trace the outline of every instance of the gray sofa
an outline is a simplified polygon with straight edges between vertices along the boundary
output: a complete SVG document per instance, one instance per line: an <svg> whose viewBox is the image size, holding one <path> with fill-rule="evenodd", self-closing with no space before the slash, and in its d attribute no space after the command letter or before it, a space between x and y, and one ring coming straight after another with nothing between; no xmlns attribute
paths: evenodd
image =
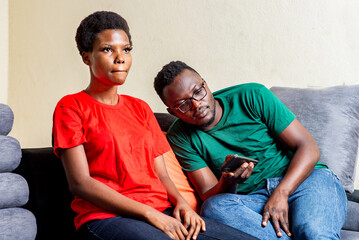
<svg viewBox="0 0 359 240"><path fill-rule="evenodd" d="M282 88L274 87L270 90L281 99L296 115L299 120L311 133L318 143L322 153L320 161L324 162L333 170L345 187L349 201L347 218L341 233L342 240L359 240L359 189L354 189L355 167L357 162L359 133L359 85L357 86L341 86L316 90L310 89ZM36 239L54 239L52 234L56 232L56 239L77 239L73 224L74 213L70 210L70 204L72 197L69 191L61 161L53 153L53 148L42 148L22 149L22 159L20 164L14 171L24 177L29 185L30 193L29 202L23 207L29 210L35 215L38 227ZM175 118L171 115L162 113L154 113L162 130L166 131ZM4 218L0 216L0 222ZM330 205L327 210L330 211Z"/></svg>
<svg viewBox="0 0 359 240"><path fill-rule="evenodd" d="M348 213L346 222L341 233L342 240L352 240L359 239L359 191L354 189L354 182L358 156L359 126L359 84L352 86L337 86L328 88L316 89L305 89L278 87L273 87L270 89L297 117L297 118L312 135L318 144L321 152L321 156L320 161L326 164L337 176L343 185L348 195ZM330 205L327 210L330 211Z"/></svg>
<svg viewBox="0 0 359 240"><path fill-rule="evenodd" d="M15 139L9 136L7 136L12 128L14 117L13 113L7 105L0 104L0 239L9 240L31 240L35 239L36 233L36 221L34 215L28 210L21 208L28 201L29 193L29 189L26 180L21 175L11 172L19 165L21 158L21 150L19 142Z"/></svg>

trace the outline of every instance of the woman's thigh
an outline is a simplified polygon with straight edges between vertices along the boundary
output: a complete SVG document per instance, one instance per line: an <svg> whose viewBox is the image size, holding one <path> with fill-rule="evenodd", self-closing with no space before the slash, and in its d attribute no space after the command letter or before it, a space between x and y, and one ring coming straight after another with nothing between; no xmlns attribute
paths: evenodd
<svg viewBox="0 0 359 240"><path fill-rule="evenodd" d="M109 219L94 220L84 224L80 229L80 233L81 239L86 240L93 240L97 239L105 240L109 239L114 240L118 239L125 240L137 240L141 239L158 240L171 240L165 233L153 226L143 221L135 219L118 216L117 217L107 218Z"/></svg>
<svg viewBox="0 0 359 240"><path fill-rule="evenodd" d="M81 239L86 240L110 239L113 240L117 239L126 240L139 240L143 239L150 240L167 240L171 239L165 233L151 225L143 221L119 216L107 219L90 221L82 226L80 230ZM215 221L211 219L203 218L206 224L206 232L200 232L197 238L199 240L230 240L234 239L252 240L257 239L238 230L221 223ZM173 209L167 209L162 213L172 216Z"/></svg>

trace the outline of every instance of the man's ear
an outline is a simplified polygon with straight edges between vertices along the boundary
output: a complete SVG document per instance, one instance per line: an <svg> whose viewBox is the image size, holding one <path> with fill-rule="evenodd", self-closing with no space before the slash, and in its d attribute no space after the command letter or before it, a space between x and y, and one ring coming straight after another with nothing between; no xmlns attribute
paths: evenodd
<svg viewBox="0 0 359 240"><path fill-rule="evenodd" d="M89 56L89 52L83 52L81 55L83 61L86 65L90 66L91 64L91 62Z"/></svg>

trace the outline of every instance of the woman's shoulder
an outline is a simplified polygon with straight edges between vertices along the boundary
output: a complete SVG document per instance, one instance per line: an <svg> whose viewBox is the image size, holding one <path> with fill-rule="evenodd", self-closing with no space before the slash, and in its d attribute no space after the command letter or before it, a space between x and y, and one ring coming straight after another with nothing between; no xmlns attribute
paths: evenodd
<svg viewBox="0 0 359 240"><path fill-rule="evenodd" d="M140 107L149 108L149 104L143 100L139 98L127 95L120 95L121 101L123 101L124 104L133 106Z"/></svg>
<svg viewBox="0 0 359 240"><path fill-rule="evenodd" d="M65 110L66 109L78 112L79 111L86 105L86 93L83 91L80 92L66 95L60 99L56 106L55 111L57 111L61 109Z"/></svg>
<svg viewBox="0 0 359 240"><path fill-rule="evenodd" d="M59 100L58 105L64 106L65 105L71 105L75 102L81 101L85 96L83 91L80 92L66 95Z"/></svg>

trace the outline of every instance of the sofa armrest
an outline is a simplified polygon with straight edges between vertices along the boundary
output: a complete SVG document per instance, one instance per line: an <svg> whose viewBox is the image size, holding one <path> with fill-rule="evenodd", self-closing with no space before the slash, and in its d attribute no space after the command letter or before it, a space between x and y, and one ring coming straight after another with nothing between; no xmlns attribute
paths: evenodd
<svg viewBox="0 0 359 240"><path fill-rule="evenodd" d="M38 224L38 230L37 239L50 239L55 231L57 239L75 239L72 237L76 234L73 222L75 214L70 207L71 202L73 198L72 194L70 193L64 170L62 164L61 159L57 158L51 146L46 148L36 148L22 149L22 157L21 162L15 172L23 176L28 182L30 192L28 203L23 207L29 210L35 215ZM58 226L61 226L62 231L58 231Z"/></svg>
<svg viewBox="0 0 359 240"><path fill-rule="evenodd" d="M357 202L352 201L348 201L348 211L346 221L342 229L346 230L357 231L358 233L359 229L359 203Z"/></svg>
<svg viewBox="0 0 359 240"><path fill-rule="evenodd" d="M348 202L349 201L351 201L359 203L359 190L354 190L354 192L352 193L347 193Z"/></svg>
<svg viewBox="0 0 359 240"><path fill-rule="evenodd" d="M346 221L343 227L344 230L359 231L359 190L356 190L352 193L348 193L347 191L348 205L348 211Z"/></svg>

